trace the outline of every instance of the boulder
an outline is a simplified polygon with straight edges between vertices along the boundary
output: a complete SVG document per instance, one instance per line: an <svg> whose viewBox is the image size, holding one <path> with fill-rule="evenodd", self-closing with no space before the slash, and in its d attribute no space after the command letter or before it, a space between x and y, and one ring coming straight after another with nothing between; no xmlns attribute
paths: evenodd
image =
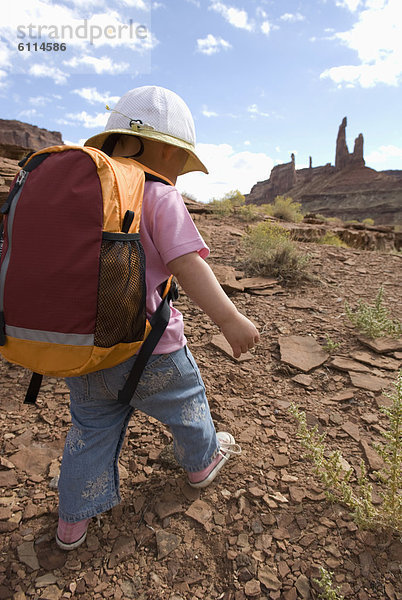
<svg viewBox="0 0 402 600"><path fill-rule="evenodd" d="M48 146L64 144L60 132L43 129L33 125L15 120L8 120L0 119L0 156L13 159L19 160L29 152L39 150Z"/></svg>

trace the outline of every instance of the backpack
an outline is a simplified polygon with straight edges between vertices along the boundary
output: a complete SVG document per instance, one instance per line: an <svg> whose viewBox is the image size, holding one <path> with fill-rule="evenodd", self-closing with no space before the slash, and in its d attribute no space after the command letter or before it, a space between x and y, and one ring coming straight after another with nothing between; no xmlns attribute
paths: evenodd
<svg viewBox="0 0 402 600"><path fill-rule="evenodd" d="M31 154L18 164L23 167L14 180L8 198L1 211L4 215L4 241L0 265L0 353L7 360L32 370L33 374L24 402L35 404L43 375L63 377L78 376L117 365L139 352L125 387L119 393L118 400L129 404L148 359L166 328L170 315L170 301L178 296L172 277L165 283L160 306L148 322L146 312L145 259L139 232L145 179L172 184L130 158L112 158L96 148L63 145L47 148Z"/></svg>

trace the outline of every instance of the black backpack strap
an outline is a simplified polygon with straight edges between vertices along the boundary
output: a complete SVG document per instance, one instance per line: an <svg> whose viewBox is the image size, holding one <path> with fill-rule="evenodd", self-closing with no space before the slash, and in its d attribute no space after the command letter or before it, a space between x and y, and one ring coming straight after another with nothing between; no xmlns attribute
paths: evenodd
<svg viewBox="0 0 402 600"><path fill-rule="evenodd" d="M145 171L145 180L148 181L157 182L162 183L166 185L172 185L171 183L161 177L159 177L153 174L149 173Z"/></svg>
<svg viewBox="0 0 402 600"><path fill-rule="evenodd" d="M28 404L35 405L40 389L43 378L44 375L33 372L29 386L24 400L24 404Z"/></svg>
<svg viewBox="0 0 402 600"><path fill-rule="evenodd" d="M170 316L170 301L178 299L178 292L177 287L171 276L166 283L162 301L158 308L152 316L150 320L151 330L141 347L128 378L123 388L118 394L118 401L128 405L133 397L142 374L151 355L162 336L169 322Z"/></svg>
<svg viewBox="0 0 402 600"><path fill-rule="evenodd" d="M45 153L34 155L29 161L27 165L18 173L17 178L15 184L13 188L10 192L6 201L1 208L0 212L4 215L4 214L8 214L9 211L14 198L23 184L28 174L40 165L50 154L49 152Z"/></svg>

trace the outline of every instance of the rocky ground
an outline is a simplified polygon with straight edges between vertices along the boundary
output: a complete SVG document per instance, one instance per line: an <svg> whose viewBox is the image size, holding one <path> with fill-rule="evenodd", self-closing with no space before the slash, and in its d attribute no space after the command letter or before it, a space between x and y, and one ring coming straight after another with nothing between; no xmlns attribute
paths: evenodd
<svg viewBox="0 0 402 600"><path fill-rule="evenodd" d="M355 306L359 298L372 301L382 283L394 316L401 318L401 256L302 243L299 248L311 254L311 264L318 281L286 289L274 282L241 282L231 296L236 305L259 325L262 343L239 362L225 353L217 328L182 295L178 305L185 315L189 345L198 361L206 385L216 429L231 431L243 448L242 456L231 459L214 484L200 493L186 485L184 474L169 455L170 433L163 426L137 413L132 419L121 457L122 504L91 523L86 543L69 554L57 549L54 539L57 516L56 482L63 442L69 424L68 395L63 381L46 379L36 408L21 405L30 374L20 368L0 361L0 395L2 431L0 474L0 526L1 530L0 599L58 598L162 600L266 600L318 599L316 583L320 566L334 572L334 583L348 600L401 600L402 543L397 536L358 529L347 510L340 505L328 503L296 436L297 426L288 409L292 401L306 411L308 423L327 433L328 447L339 450L357 474L361 458L365 459L374 488L374 502L380 502L374 471L381 465L372 443L380 441L387 421L378 408L389 400L383 393L391 390L402 361L402 341L381 354L362 344L344 318L344 300ZM211 263L241 269L241 237L246 225L229 219L219 221L208 215L196 215L196 222L212 248ZM323 349L328 337L340 347L329 356ZM219 277L228 279L221 266Z"/></svg>

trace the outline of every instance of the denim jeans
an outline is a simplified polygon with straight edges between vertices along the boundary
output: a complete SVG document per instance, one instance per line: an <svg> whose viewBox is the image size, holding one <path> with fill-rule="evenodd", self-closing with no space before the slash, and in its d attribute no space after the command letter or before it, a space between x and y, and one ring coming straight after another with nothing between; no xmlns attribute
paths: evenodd
<svg viewBox="0 0 402 600"><path fill-rule="evenodd" d="M117 393L123 386L135 360L135 356L115 367L78 377L67 378L66 382L70 390L70 405L72 424L66 438L59 482L59 514L62 519L71 523L94 516L111 508L120 502L118 460L129 420L136 408L167 425L173 434L175 457L186 471L194 472L202 470L210 464L220 449L205 393L205 388L198 368L188 348L183 348L170 354L154 355L149 360L130 405L121 404L117 400Z"/></svg>

